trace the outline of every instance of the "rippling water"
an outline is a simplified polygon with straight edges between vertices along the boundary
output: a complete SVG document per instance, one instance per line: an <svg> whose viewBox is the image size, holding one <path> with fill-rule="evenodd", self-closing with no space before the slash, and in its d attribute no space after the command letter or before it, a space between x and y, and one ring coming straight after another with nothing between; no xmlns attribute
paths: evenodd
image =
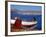
<svg viewBox="0 0 46 37"><path fill-rule="evenodd" d="M20 17L20 19L26 21L30 21L35 17L38 22L37 25L37 29L40 30L41 30L42 20L42 15L25 15L13 13L11 13L11 19L15 19L15 17Z"/></svg>

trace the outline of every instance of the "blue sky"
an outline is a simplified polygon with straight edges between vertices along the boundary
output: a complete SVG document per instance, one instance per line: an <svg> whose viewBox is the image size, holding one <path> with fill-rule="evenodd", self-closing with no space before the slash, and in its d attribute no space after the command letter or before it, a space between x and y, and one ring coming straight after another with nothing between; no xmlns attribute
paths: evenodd
<svg viewBox="0 0 46 37"><path fill-rule="evenodd" d="M20 10L29 10L36 11L40 11L41 10L41 6L34 6L22 5L11 5L11 8L17 10L15 9ZM11 15L12 19L13 18L17 16L19 16L23 19L25 19L29 20L33 18L33 17L37 17L33 15L28 15L16 14L16 12L11 12L12 17ZM39 15L38 16L39 18Z"/></svg>
<svg viewBox="0 0 46 37"><path fill-rule="evenodd" d="M41 10L41 6L35 6L23 5L12 5L10 6L14 9L23 10L28 10L39 11Z"/></svg>

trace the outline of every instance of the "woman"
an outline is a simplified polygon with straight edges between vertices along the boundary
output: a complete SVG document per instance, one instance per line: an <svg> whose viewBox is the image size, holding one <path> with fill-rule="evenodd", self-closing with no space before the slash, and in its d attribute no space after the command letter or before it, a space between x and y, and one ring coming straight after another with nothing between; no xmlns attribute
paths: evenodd
<svg viewBox="0 0 46 37"><path fill-rule="evenodd" d="M18 18L17 17L14 25L14 28L19 29L21 28L21 20Z"/></svg>

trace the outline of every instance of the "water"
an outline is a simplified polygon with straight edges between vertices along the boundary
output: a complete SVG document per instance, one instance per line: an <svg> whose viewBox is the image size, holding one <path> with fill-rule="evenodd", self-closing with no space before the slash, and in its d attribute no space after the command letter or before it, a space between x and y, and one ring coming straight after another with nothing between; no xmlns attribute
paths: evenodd
<svg viewBox="0 0 46 37"><path fill-rule="evenodd" d="M42 15L25 15L13 13L11 13L11 19L15 19L15 17L20 17L21 20L23 20L27 21L31 20L35 17L38 23L37 22L37 27L35 27L39 30L41 30L42 24Z"/></svg>

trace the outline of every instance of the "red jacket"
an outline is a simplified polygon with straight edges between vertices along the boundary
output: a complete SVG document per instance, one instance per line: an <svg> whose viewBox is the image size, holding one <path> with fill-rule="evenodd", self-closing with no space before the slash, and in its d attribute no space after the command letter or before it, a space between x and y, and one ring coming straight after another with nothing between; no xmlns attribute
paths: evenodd
<svg viewBox="0 0 46 37"><path fill-rule="evenodd" d="M14 23L15 28L21 28L21 20L17 19L15 22L15 25Z"/></svg>

